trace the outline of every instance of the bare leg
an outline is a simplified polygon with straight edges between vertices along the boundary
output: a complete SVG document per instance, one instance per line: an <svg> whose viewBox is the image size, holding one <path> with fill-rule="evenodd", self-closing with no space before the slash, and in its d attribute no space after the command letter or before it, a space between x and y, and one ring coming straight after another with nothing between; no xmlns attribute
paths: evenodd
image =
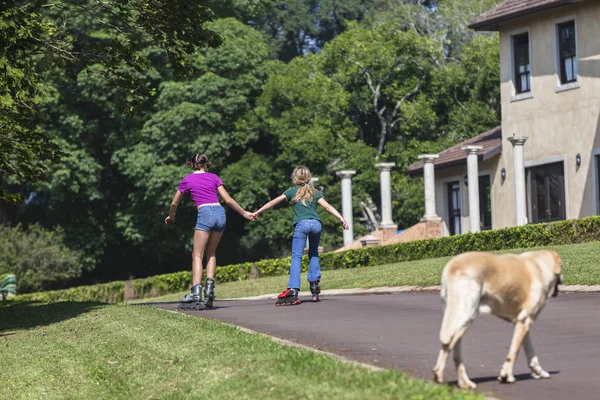
<svg viewBox="0 0 600 400"><path fill-rule="evenodd" d="M462 358L461 349L462 338L456 341L453 351L453 357L457 371L458 381L458 387L465 389L469 388L474 389L476 388L476 384L470 380L467 374L465 366Z"/></svg>
<svg viewBox="0 0 600 400"><path fill-rule="evenodd" d="M223 232L215 232L211 232L206 245L206 252L205 250L207 261L207 277L214 278L215 271L216 265L216 250L222 236Z"/></svg>
<svg viewBox="0 0 600 400"><path fill-rule="evenodd" d="M508 355L506 360L503 365L498 381L505 383L514 383L515 379L513 373L514 364L518 355L518 352L524 339L527 334L532 322L531 317L526 317L516 323Z"/></svg>
<svg viewBox="0 0 600 400"><path fill-rule="evenodd" d="M528 366L531 370L531 374L534 379L549 378L550 374L542 368L539 362L538 358L535 354L529 331L525 336L523 343L523 348L525 352L527 359Z"/></svg>
<svg viewBox="0 0 600 400"><path fill-rule="evenodd" d="M205 250L210 233L205 231L195 230L194 234L194 238L192 258L192 273L193 285L200 284L202 277L202 263Z"/></svg>

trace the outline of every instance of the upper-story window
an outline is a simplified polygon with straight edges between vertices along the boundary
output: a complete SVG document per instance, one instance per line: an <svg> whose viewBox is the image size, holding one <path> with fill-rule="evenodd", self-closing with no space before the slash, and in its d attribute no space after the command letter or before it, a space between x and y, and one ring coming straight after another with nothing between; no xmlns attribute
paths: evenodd
<svg viewBox="0 0 600 400"><path fill-rule="evenodd" d="M558 49L557 50L558 62L559 67L557 72L561 85L572 83L577 81L578 69L577 55L576 34L575 21L573 20L556 24Z"/></svg>
<svg viewBox="0 0 600 400"><path fill-rule="evenodd" d="M529 32L522 33L512 36L512 44L514 67L514 83L516 94L526 93L531 91L531 67L529 45Z"/></svg>

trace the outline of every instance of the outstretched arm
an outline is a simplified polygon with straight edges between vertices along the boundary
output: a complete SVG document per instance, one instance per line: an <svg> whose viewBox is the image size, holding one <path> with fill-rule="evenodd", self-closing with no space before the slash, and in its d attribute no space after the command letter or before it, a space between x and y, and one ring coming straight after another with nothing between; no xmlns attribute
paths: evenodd
<svg viewBox="0 0 600 400"><path fill-rule="evenodd" d="M175 216L178 205L183 197L183 193L181 191L177 190L171 204L169 214L165 219L165 224L169 224L175 221Z"/></svg>
<svg viewBox="0 0 600 400"><path fill-rule="evenodd" d="M334 207L329 204L324 198L322 198L318 200L318 203L330 213L340 220L344 230L348 230L350 228L345 220Z"/></svg>
<svg viewBox="0 0 600 400"><path fill-rule="evenodd" d="M223 185L218 187L218 191L220 195L228 206L232 208L246 219L253 221L254 219L250 212L245 210L230 196L226 190Z"/></svg>
<svg viewBox="0 0 600 400"><path fill-rule="evenodd" d="M281 203L286 200L286 196L283 194L273 199L264 205L258 210L254 213L257 216L261 214L265 211Z"/></svg>

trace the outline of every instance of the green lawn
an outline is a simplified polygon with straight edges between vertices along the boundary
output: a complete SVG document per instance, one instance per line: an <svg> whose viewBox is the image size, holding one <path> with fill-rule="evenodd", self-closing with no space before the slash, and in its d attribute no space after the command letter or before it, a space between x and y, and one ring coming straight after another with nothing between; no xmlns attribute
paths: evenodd
<svg viewBox="0 0 600 400"><path fill-rule="evenodd" d="M372 372L327 356L300 349L280 345L265 337L246 333L225 324L168 312L149 307L87 303L63 302L47 304L38 303L0 304L0 354L2 361L0 398L15 399L277 399L285 398L304 399L482 399L480 395L456 390L446 386L432 384L405 376L396 371Z"/></svg>
<svg viewBox="0 0 600 400"><path fill-rule="evenodd" d="M415 261L363 268L323 271L322 284L323 289L364 288L387 286L418 285L438 285L443 268L449 257ZM564 270L565 284L600 284L600 243L590 243L551 247L562 256ZM217 299L234 298L281 292L287 285L288 276L278 276L245 281L218 284L216 289ZM184 292L159 297L139 300L136 302L177 301ZM308 290L305 273L302 277L303 290ZM499 253L509 253L520 252L524 250L510 250Z"/></svg>

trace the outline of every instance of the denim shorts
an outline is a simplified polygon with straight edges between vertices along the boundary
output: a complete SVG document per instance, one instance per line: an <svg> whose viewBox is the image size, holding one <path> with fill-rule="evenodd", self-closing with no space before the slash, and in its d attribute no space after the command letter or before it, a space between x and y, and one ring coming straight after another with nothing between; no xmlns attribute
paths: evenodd
<svg viewBox="0 0 600 400"><path fill-rule="evenodd" d="M195 228L196 230L207 231L223 232L225 228L226 222L226 217L225 212L223 207L218 205L209 205L198 208L197 221Z"/></svg>

